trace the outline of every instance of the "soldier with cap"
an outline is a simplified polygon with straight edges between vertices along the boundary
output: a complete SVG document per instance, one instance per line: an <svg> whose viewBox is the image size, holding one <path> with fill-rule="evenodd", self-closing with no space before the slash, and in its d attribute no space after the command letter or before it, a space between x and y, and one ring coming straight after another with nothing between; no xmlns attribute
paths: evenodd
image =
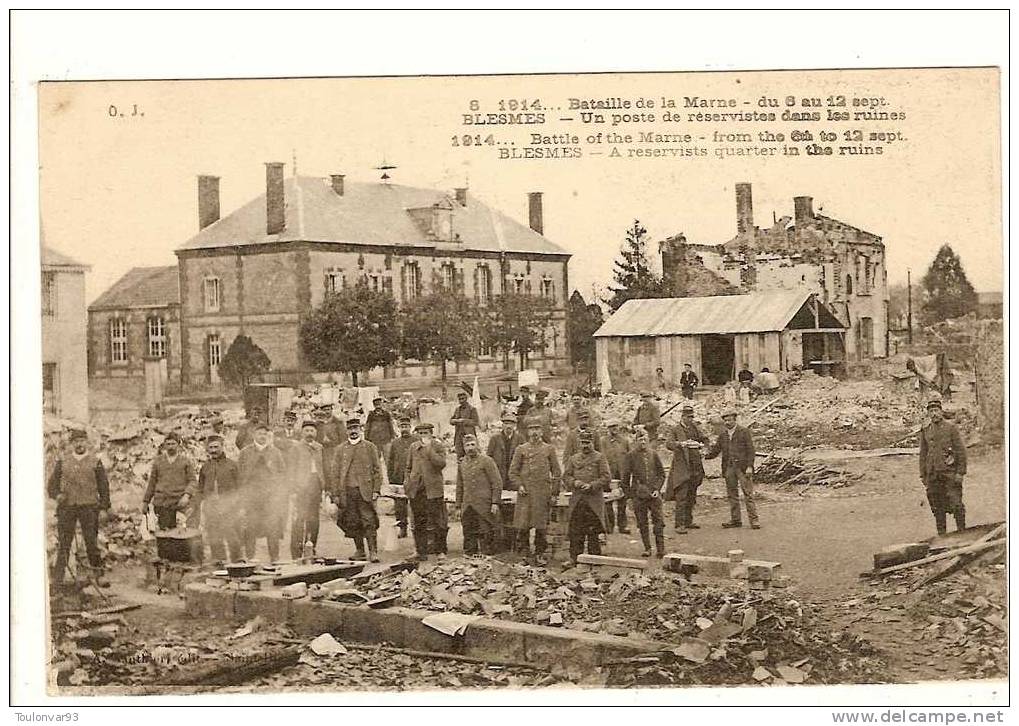
<svg viewBox="0 0 1019 726"><path fill-rule="evenodd" d="M394 429L393 416L383 407L384 401L381 397L375 397L373 401L373 409L368 413L365 424L367 440L374 444L381 453L385 454L386 448L394 438Z"/></svg>
<svg viewBox="0 0 1019 726"><path fill-rule="evenodd" d="M473 434L464 434L464 455L458 462L456 489L456 504L461 515L464 555L493 554L493 536L497 525L502 494L502 480L495 463L491 458L479 451L477 437Z"/></svg>
<svg viewBox="0 0 1019 726"><path fill-rule="evenodd" d="M674 524L677 532L684 535L688 529L698 529L699 525L693 522L693 512L696 502L697 491L704 478L702 447L708 443L707 437L698 426L694 418L694 409L690 404L682 407L681 419L667 445L673 453L672 465L669 472L666 498L675 500Z"/></svg>
<svg viewBox="0 0 1019 726"><path fill-rule="evenodd" d="M688 363L684 365L684 371L681 373L680 382L683 397L693 401L695 389L699 386L699 379L697 375L693 370L691 365Z"/></svg>
<svg viewBox="0 0 1019 726"><path fill-rule="evenodd" d="M411 419L405 415L399 417L399 435L391 442L385 458L388 475L390 484L404 486L411 445L420 439L411 431ZM408 517L408 499L404 497L396 497L394 501L394 512L396 523L398 527L398 537L403 538L407 537Z"/></svg>
<svg viewBox="0 0 1019 726"><path fill-rule="evenodd" d="M544 389L539 389L536 394L536 401L530 408L528 414L528 419L537 419L540 423L542 431L542 439L546 444L550 444L552 440L553 416L551 409L546 403L548 392Z"/></svg>
<svg viewBox="0 0 1019 726"><path fill-rule="evenodd" d="M106 511L110 509L109 483L104 466L96 454L90 450L88 437L84 430L72 430L70 437L70 450L58 458L47 482L47 492L50 498L56 499L57 552L53 570L53 583L58 586L62 583L77 525L80 524L89 563L100 584L106 584L101 578L102 562L98 541L100 510Z"/></svg>
<svg viewBox="0 0 1019 726"><path fill-rule="evenodd" d="M742 527L740 498L741 490L751 529L760 529L759 521L754 497L753 474L755 451L752 437L748 429L737 424L737 410L731 407L723 410L722 415L724 428L705 456L708 460L721 454L722 471L725 481L730 510L730 521L722 524L723 528Z"/></svg>
<svg viewBox="0 0 1019 726"><path fill-rule="evenodd" d="M487 455L494 461L499 472L503 488L514 492L516 487L509 477L510 468L515 450L527 440L517 429L517 417L510 412L502 415L502 429L492 435L488 443ZM499 548L503 550L514 550L516 543L516 531L513 527L514 503L500 501L500 511L497 536Z"/></svg>
<svg viewBox="0 0 1019 726"><path fill-rule="evenodd" d="M654 402L651 392L643 392L641 395L641 403L637 410L634 420L634 425L643 427L647 432L652 446L656 446L658 428L660 423L661 413L659 408Z"/></svg>
<svg viewBox="0 0 1019 726"><path fill-rule="evenodd" d="M248 559L254 558L257 539L265 536L269 555L272 561L278 561L280 542L283 536L283 516L278 509L281 493L286 491L286 478L287 468L283 453L273 444L269 427L263 423L254 425L253 442L241 450L238 461L245 515L244 549Z"/></svg>
<svg viewBox="0 0 1019 726"><path fill-rule="evenodd" d="M300 439L293 442L289 450L289 467L291 479L292 509L290 540L290 551L294 560L303 558L305 545L310 542L313 555L317 544L319 533L319 514L325 483L322 456L323 447L317 440L317 427L313 421L305 421L301 428Z"/></svg>
<svg viewBox="0 0 1019 726"><path fill-rule="evenodd" d="M601 546L598 535L605 532L604 492L609 491L611 484L611 475L608 462L603 454L594 449L594 433L588 429L581 429L578 435L580 450L566 459L562 477L564 488L571 493L568 512L569 551L571 562L576 565L577 558L586 548L588 554L601 555Z"/></svg>
<svg viewBox="0 0 1019 726"><path fill-rule="evenodd" d="M585 431L591 434L594 448L597 452L601 450L600 439L595 432L589 412L585 410L580 412L577 418L577 427L568 431L564 447L563 461L564 463L575 453L580 450L580 434Z"/></svg>
<svg viewBox="0 0 1019 726"><path fill-rule="evenodd" d="M926 405L929 422L921 429L919 459L920 477L925 487L928 502L934 517L937 534L944 534L947 529L947 512L953 513L957 530L965 530L965 509L962 496L963 481L967 471L967 455L964 443L957 427L952 423L945 420L940 395L934 393Z"/></svg>
<svg viewBox="0 0 1019 726"><path fill-rule="evenodd" d="M196 476L194 466L189 456L181 451L180 436L172 431L166 437L160 451L153 460L146 489L143 498L143 513L147 512L151 502L156 515L158 527L162 529L172 529L176 527L176 512L187 510L196 489Z"/></svg>
<svg viewBox="0 0 1019 726"><path fill-rule="evenodd" d="M614 502L606 502L606 525L607 533L612 533L616 527L621 534L630 534L627 519L627 501L631 494L625 479L626 458L631 449L631 442L623 431L619 420L609 420L608 425L608 432L601 440L601 450L605 455L609 465L612 479L620 481L620 485L624 496Z"/></svg>
<svg viewBox="0 0 1019 726"><path fill-rule="evenodd" d="M316 407L313 413L313 417L318 431L317 440L323 447L322 454L325 480L328 486L333 480L332 466L335 455L336 447L346 439L345 424L335 417L331 405L325 404Z"/></svg>
<svg viewBox="0 0 1019 726"><path fill-rule="evenodd" d="M377 531L379 524L375 503L380 495L383 477L381 457L375 445L363 438L362 425L359 418L351 417L346 421L347 439L336 447L331 471L333 476L331 492L333 500L338 509L337 523L346 536L354 540L356 553L352 559L361 560L368 559L372 562L378 562Z"/></svg>
<svg viewBox="0 0 1019 726"><path fill-rule="evenodd" d="M463 437L467 434L475 435L480 420L478 411L468 402L468 394L461 389L457 394L458 405L450 420L450 425L454 426L454 448L457 458L462 458L464 454Z"/></svg>
<svg viewBox="0 0 1019 726"><path fill-rule="evenodd" d="M212 433L204 439L208 458L201 466L198 477L198 487L205 538L209 546L212 561L223 562L227 554L235 562L243 558L241 508L239 469L237 463L226 455L224 448L224 439L220 434Z"/></svg>
<svg viewBox="0 0 1019 726"><path fill-rule="evenodd" d="M664 524L662 508L662 489L665 482L665 473L663 464L657 452L651 448L648 433L643 429L638 429L635 439L635 448L627 455L626 472L627 488L631 492L637 524L644 547L644 557L651 557L651 542L649 530L649 515L654 538L656 555L660 558L664 555Z"/></svg>
<svg viewBox="0 0 1019 726"><path fill-rule="evenodd" d="M515 449L510 468L510 480L518 493L514 517L514 526L518 531L518 545L525 555L529 550L530 530L535 530L534 543L535 558L538 564L544 564L547 547L547 531L553 500L558 494L562 473L556 452L552 446L542 440L543 426L540 418L532 417L527 422L528 440Z"/></svg>
<svg viewBox="0 0 1019 726"><path fill-rule="evenodd" d="M404 486L413 515L413 533L418 560L425 561L430 554L435 554L441 559L445 558L447 520L445 507L443 470L446 464L446 452L442 443L433 438L433 425L422 421L416 428L420 438L410 446Z"/></svg>
<svg viewBox="0 0 1019 726"><path fill-rule="evenodd" d="M516 409L516 415L519 421L524 421L530 410L533 406L534 402L531 397L531 390L529 386L521 386L519 392L521 400Z"/></svg>

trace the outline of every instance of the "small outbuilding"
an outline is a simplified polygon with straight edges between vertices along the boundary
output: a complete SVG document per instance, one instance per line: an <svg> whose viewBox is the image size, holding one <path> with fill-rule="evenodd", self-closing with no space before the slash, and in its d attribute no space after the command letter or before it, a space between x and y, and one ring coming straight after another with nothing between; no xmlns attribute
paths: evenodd
<svg viewBox="0 0 1019 726"><path fill-rule="evenodd" d="M808 290L785 290L721 296L650 299L635 299L625 302L595 333L598 371L608 370L611 381L618 383L625 379L654 379L658 368L663 369L665 380L677 386L685 364L690 364L704 385L719 385L734 380L738 371L745 365L756 374L766 367L773 371L787 371L799 367L828 372L844 364L846 326Z"/></svg>

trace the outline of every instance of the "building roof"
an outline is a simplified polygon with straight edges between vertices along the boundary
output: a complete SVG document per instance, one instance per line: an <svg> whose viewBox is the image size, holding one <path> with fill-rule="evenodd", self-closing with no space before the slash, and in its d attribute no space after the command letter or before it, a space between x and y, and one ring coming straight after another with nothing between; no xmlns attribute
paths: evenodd
<svg viewBox="0 0 1019 726"><path fill-rule="evenodd" d="M1003 304L1003 292L995 292L977 292L977 299L979 305L999 305Z"/></svg>
<svg viewBox="0 0 1019 726"><path fill-rule="evenodd" d="M41 265L45 267L71 267L84 269L88 269L88 266L73 259L64 254L57 251L50 247L42 245L40 252Z"/></svg>
<svg viewBox="0 0 1019 726"><path fill-rule="evenodd" d="M140 267L132 268L90 305L88 310L164 306L179 304L180 300L179 288L178 267L174 266Z"/></svg>
<svg viewBox="0 0 1019 726"><path fill-rule="evenodd" d="M637 299L627 301L594 333L595 337L659 336L750 333L780 331L785 328L811 295L809 290L778 291L704 297Z"/></svg>
<svg viewBox="0 0 1019 726"><path fill-rule="evenodd" d="M329 179L314 177L290 177L285 180L286 227L279 235L266 234L266 198L263 194L202 230L178 249L185 250L297 241L358 243L371 245L436 247L436 241L429 237L408 211L425 209L437 204L453 209L453 232L460 236L460 243L440 242L442 246L457 244L468 250L499 251L567 255L566 251L526 226L487 206L469 193L466 208L457 204L454 197L442 191L391 184L345 181L343 196L334 193Z"/></svg>

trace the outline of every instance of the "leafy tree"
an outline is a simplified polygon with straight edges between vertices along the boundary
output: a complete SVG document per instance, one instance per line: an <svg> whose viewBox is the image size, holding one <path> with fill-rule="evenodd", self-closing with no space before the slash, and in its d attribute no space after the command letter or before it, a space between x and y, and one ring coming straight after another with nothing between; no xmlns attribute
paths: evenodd
<svg viewBox="0 0 1019 726"><path fill-rule="evenodd" d="M923 279L924 299L922 310L922 319L926 325L963 316L976 310L977 304L976 292L966 276L959 257L947 243L940 248Z"/></svg>
<svg viewBox="0 0 1019 726"><path fill-rule="evenodd" d="M246 335L239 335L235 337L221 361L218 369L221 379L229 385L238 388L243 388L256 375L269 370L271 362L267 354Z"/></svg>
<svg viewBox="0 0 1019 726"><path fill-rule="evenodd" d="M537 296L515 293L505 293L493 297L487 309L489 313L485 321L483 336L486 342L493 347L503 351L507 356L511 350L518 355L520 370L524 370L527 366L528 356L530 352L544 347L546 330L552 318L552 305L545 299Z"/></svg>
<svg viewBox="0 0 1019 726"><path fill-rule="evenodd" d="M621 249L619 258L615 261L613 274L614 284L608 288L612 295L604 300L613 313L628 300L636 298L652 298L669 297L669 292L663 280L653 269L648 255L647 230L640 224L639 220L635 220L632 226L626 232L625 240Z"/></svg>
<svg viewBox="0 0 1019 726"><path fill-rule="evenodd" d="M447 362L469 357L475 349L482 332L482 320L477 305L461 294L440 290L414 300L402 310L400 317L402 332L401 350L405 357L435 361L441 364L443 382L447 376Z"/></svg>
<svg viewBox="0 0 1019 726"><path fill-rule="evenodd" d="M354 387L358 385L358 373L376 367L390 365L397 360L398 354L395 343L399 340L399 325L396 301L390 294L372 291L362 278L352 287L328 294L321 304L302 322L299 339L302 352L310 364L318 371L338 371L351 373Z"/></svg>
<svg viewBox="0 0 1019 726"><path fill-rule="evenodd" d="M580 292L575 290L569 300L567 323L567 335L570 345L571 362L575 365L589 365L593 363L595 355L595 343L593 335L603 322L603 314L600 306L595 303L587 304Z"/></svg>

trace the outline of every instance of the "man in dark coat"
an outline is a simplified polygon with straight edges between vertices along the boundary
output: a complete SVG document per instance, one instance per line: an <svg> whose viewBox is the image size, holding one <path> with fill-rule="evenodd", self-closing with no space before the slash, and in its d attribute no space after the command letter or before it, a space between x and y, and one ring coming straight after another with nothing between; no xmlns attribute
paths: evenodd
<svg viewBox="0 0 1019 726"><path fill-rule="evenodd" d="M601 555L599 535L605 531L604 493L610 489L611 477L608 463L604 455L594 449L593 431L581 429L579 436L581 450L574 454L566 461L563 472L563 482L565 489L571 492L568 514L569 549L571 562L575 565L578 557L586 548L588 554Z"/></svg>
<svg viewBox="0 0 1019 726"><path fill-rule="evenodd" d="M332 466L335 455L336 447L346 439L345 423L335 417L331 406L323 405L316 408L313 415L318 431L317 441L323 446L322 454L325 480L328 484L333 481Z"/></svg>
<svg viewBox="0 0 1019 726"><path fill-rule="evenodd" d="M517 431L517 417L510 413L502 415L502 429L491 437L488 445L487 454L496 464L504 489L515 491L515 485L509 478L510 467L516 448L527 440ZM514 503L500 501L500 512L497 536L499 549L505 551L513 550L516 545L516 531L513 526Z"/></svg>
<svg viewBox="0 0 1019 726"><path fill-rule="evenodd" d="M692 400L694 396L694 392L699 384L699 378L693 370L691 364L685 364L680 379L680 385L684 398Z"/></svg>
<svg viewBox="0 0 1019 726"><path fill-rule="evenodd" d="M259 424L267 424L267 414L264 408L258 405L254 405L248 413L245 421L238 429L235 440L235 446L239 451L252 443L255 427Z"/></svg>
<svg viewBox="0 0 1019 726"><path fill-rule="evenodd" d="M351 417L346 421L347 439L336 447L331 473L333 477L332 498L338 509L337 524L349 538L353 539L356 551L353 559L360 560L368 559L372 562L379 562L377 543L377 533L379 522L375 504L381 492L382 480L382 461L376 446L363 438L362 424L359 418ZM367 545L367 557L365 551Z"/></svg>
<svg viewBox="0 0 1019 726"><path fill-rule="evenodd" d="M77 525L80 524L89 563L101 585L106 583L101 578L102 562L98 541L100 510L106 511L110 509L109 483L104 466L96 454L90 451L86 431L75 430L70 433L70 450L59 457L47 482L47 494L56 501L57 539L57 552L52 575L52 583L58 586L62 583Z"/></svg>
<svg viewBox="0 0 1019 726"><path fill-rule="evenodd" d="M920 435L919 467L921 479L925 487L930 508L934 516L938 534L945 534L947 527L947 513L952 511L957 530L965 529L965 509L962 497L963 480L967 471L967 456L964 443L957 427L944 419L941 398L935 393L926 405L930 423L923 428Z"/></svg>
<svg viewBox="0 0 1019 726"><path fill-rule="evenodd" d="M301 428L301 439L293 442L289 450L290 463L289 467L292 485L292 509L290 543L291 557L296 560L303 557L306 543L310 542L313 555L317 544L319 533L319 514L325 483L322 458L323 447L317 440L317 428L314 422L306 421Z"/></svg>
<svg viewBox="0 0 1019 726"><path fill-rule="evenodd" d="M704 458L711 459L721 454L723 475L725 480L730 509L730 521L722 524L723 528L742 527L740 500L741 490L752 530L760 528L756 506L754 499L753 474L755 451L751 435L748 429L737 425L737 412L733 407L723 410L722 417L725 427Z"/></svg>
<svg viewBox="0 0 1019 726"><path fill-rule="evenodd" d="M407 465L404 488L410 503L413 519L412 525L417 556L420 561L425 561L431 553L440 559L444 559L446 552L447 519L445 507L443 470L446 464L446 452L441 442L433 438L433 424L421 422L416 428L420 439L411 445Z"/></svg>
<svg viewBox="0 0 1019 726"><path fill-rule="evenodd" d="M454 448L457 458L462 458L464 454L463 437L467 434L475 435L480 420L478 411L468 402L468 394L462 390L457 392L458 405L449 421L454 428Z"/></svg>
<svg viewBox="0 0 1019 726"><path fill-rule="evenodd" d="M542 439L546 444L550 444L552 440L552 436L554 420L551 409L546 403L547 391L543 389L539 389L536 394L536 401L530 408L528 412L528 419L536 419L540 422L542 431Z"/></svg>
<svg viewBox="0 0 1019 726"><path fill-rule="evenodd" d="M529 386L521 386L519 392L521 400L517 407L516 412L517 419L522 422L526 420L526 417L535 403L531 397L531 391Z"/></svg>
<svg viewBox="0 0 1019 726"><path fill-rule="evenodd" d="M518 533L518 545L525 556L529 551L530 530L535 529L534 543L535 559L538 564L545 564L545 553L547 549L547 530L553 501L558 495L562 474L558 458L553 446L542 440L543 425L539 417L532 417L527 422L528 440L516 448L510 468L510 479L518 494L514 517L514 526Z"/></svg>
<svg viewBox="0 0 1019 726"><path fill-rule="evenodd" d="M399 420L399 436L390 443L385 459L387 472L390 484L404 486L411 445L420 439L411 432L411 419L407 416L401 416ZM398 529L398 537L403 538L407 537L408 519L408 499L396 497L394 501L394 514Z"/></svg>
<svg viewBox="0 0 1019 726"><path fill-rule="evenodd" d="M258 424L254 427L253 442L241 450L238 461L244 506L246 525L244 537L244 549L248 559L254 559L257 539L265 536L271 561L279 560L280 541L283 537L282 518L277 508L281 491L286 491L286 462L279 448L273 445L269 428L266 424Z"/></svg>
<svg viewBox="0 0 1019 726"><path fill-rule="evenodd" d="M373 409L368 413L365 424L367 440L374 444L381 454L385 455L388 446L394 438L394 427L392 415L384 407L382 398L378 397L373 400Z"/></svg>
<svg viewBox="0 0 1019 726"><path fill-rule="evenodd" d="M619 421L613 420L608 423L608 432L601 440L601 449L609 464L612 479L620 481L620 486L623 492L623 497L615 501L606 503L606 527L608 533L612 533L615 528L622 534L630 534L627 519L627 502L631 494L624 479L625 463L627 455L631 449L631 444L626 434L623 432Z"/></svg>
<svg viewBox="0 0 1019 726"><path fill-rule="evenodd" d="M661 412L657 405L654 403L652 394L648 391L641 394L642 402L635 415L634 425L643 427L648 433L652 447L657 446L658 429L660 424Z"/></svg>
<svg viewBox="0 0 1019 726"><path fill-rule="evenodd" d="M456 490L456 504L461 515L464 555L493 554L492 538L498 520L502 489L502 481L495 463L489 456L480 453L476 436L467 433L464 437L464 455L458 462Z"/></svg>
<svg viewBox="0 0 1019 726"><path fill-rule="evenodd" d="M197 487L195 469L190 457L181 451L179 435L172 432L166 436L160 451L152 463L147 486L143 498L143 513L147 512L151 502L156 515L158 527L162 529L172 529L176 527L176 512L187 510Z"/></svg>
<svg viewBox="0 0 1019 726"><path fill-rule="evenodd" d="M673 431L673 435L668 444L668 448L673 452L672 466L670 467L666 497L675 499L675 513L674 522L677 533L685 534L688 529L698 529L700 525L694 524L693 515L698 489L704 478L702 447L707 444L708 440L695 421L693 407L689 405L683 405L680 424Z"/></svg>
<svg viewBox="0 0 1019 726"><path fill-rule="evenodd" d="M579 436L582 431L587 431L591 432L593 445L596 451L601 451L601 447L600 438L594 430L589 412L585 411L581 411L577 418L577 427L569 430L565 441L563 459L564 463L569 458L581 449Z"/></svg>
<svg viewBox="0 0 1019 726"><path fill-rule="evenodd" d="M651 557L651 541L649 531L649 514L654 537L656 557L664 557L664 524L662 508L662 488L665 482L665 473L663 464L657 452L651 448L647 431L638 429L635 439L635 447L626 457L626 477L633 501L636 520L644 547L644 557Z"/></svg>
<svg viewBox="0 0 1019 726"><path fill-rule="evenodd" d="M198 477L198 487L205 538L209 546L212 561L223 562L227 554L234 563L243 557L243 546L242 541L243 521L240 515L243 506L240 495L240 478L238 464L226 455L224 448L224 440L221 435L213 433L206 438L206 449L208 458L201 467Z"/></svg>

